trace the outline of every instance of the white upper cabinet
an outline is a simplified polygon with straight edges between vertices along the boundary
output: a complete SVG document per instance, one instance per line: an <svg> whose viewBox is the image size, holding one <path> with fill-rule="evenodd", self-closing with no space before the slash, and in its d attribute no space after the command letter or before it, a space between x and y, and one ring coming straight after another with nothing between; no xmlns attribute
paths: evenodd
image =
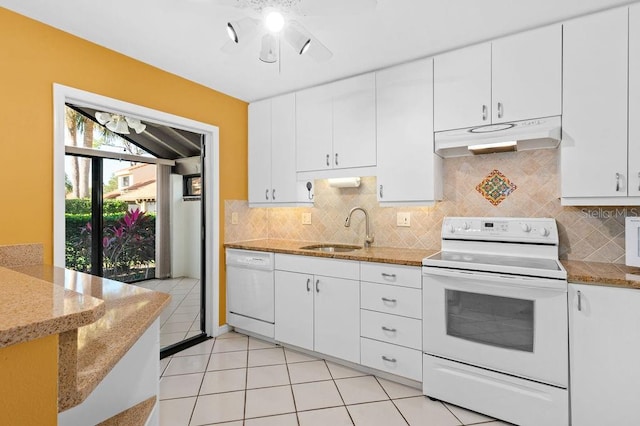
<svg viewBox="0 0 640 426"><path fill-rule="evenodd" d="M640 197L640 5L635 5L629 8L629 112L629 118L628 123L629 127L628 142L628 187L627 192L629 196Z"/></svg>
<svg viewBox="0 0 640 426"><path fill-rule="evenodd" d="M333 125L332 94L325 86L319 86L296 93L296 132L297 170L303 171L328 169L332 167L333 135Z"/></svg>
<svg viewBox="0 0 640 426"><path fill-rule="evenodd" d="M491 124L491 43L486 43L454 51L436 57L434 65L434 101L435 105L434 118L435 130L437 131Z"/></svg>
<svg viewBox="0 0 640 426"><path fill-rule="evenodd" d="M305 197L304 182L296 182L295 129L295 94L289 94L249 104L249 150L248 154L249 198L250 205L288 205L310 202Z"/></svg>
<svg viewBox="0 0 640 426"><path fill-rule="evenodd" d="M297 170L301 172L376 166L375 103L375 75L370 73L301 91L297 93L296 122Z"/></svg>
<svg viewBox="0 0 640 426"><path fill-rule="evenodd" d="M561 191L563 204L583 205L614 204L627 203L627 153L628 39L628 8L620 8L566 22L564 26L563 74L563 112L561 154Z"/></svg>
<svg viewBox="0 0 640 426"><path fill-rule="evenodd" d="M434 153L433 120L433 60L429 58L386 69L376 73L377 123L377 166L378 202L385 204L431 204L442 197L441 158Z"/></svg>
<svg viewBox="0 0 640 426"><path fill-rule="evenodd" d="M248 133L249 142L248 151L248 195L250 203L270 203L271 187L271 100L265 100L263 101L251 103L248 108L248 118L249 122Z"/></svg>
<svg viewBox="0 0 640 426"><path fill-rule="evenodd" d="M376 110L375 87L375 73L371 73L339 81L332 84L333 94L333 168L348 168L372 166L376 166Z"/></svg>
<svg viewBox="0 0 640 426"><path fill-rule="evenodd" d="M492 44L492 123L509 122L544 117L560 115L562 106L562 25L556 25L526 32L496 40Z"/></svg>
<svg viewBox="0 0 640 426"><path fill-rule="evenodd" d="M556 25L526 32L440 55L435 58L434 73L434 131L439 131L558 115L561 113L562 45L562 26Z"/></svg>

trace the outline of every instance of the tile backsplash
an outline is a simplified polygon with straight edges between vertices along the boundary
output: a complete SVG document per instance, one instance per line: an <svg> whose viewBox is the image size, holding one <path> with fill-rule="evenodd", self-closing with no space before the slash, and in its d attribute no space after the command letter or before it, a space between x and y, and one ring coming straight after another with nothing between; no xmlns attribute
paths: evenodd
<svg viewBox="0 0 640 426"><path fill-rule="evenodd" d="M376 199L376 177L364 177L359 188L331 188L325 180L315 180L315 203L314 207L286 208L249 208L246 200L225 200L225 242L270 238L305 241L362 244L365 232L364 215L355 211L350 228L344 228L344 221L350 209L356 206L364 207L369 213L376 246L431 249L439 249L442 218L446 216L479 216L552 217L557 220L560 236L560 257L564 259L616 263L624 263L624 222L626 216L637 216L640 211L638 207L562 207L559 197L558 150L542 150L472 156L444 159L444 198L432 207L381 207ZM492 204L482 191L476 189L495 170L505 177L518 190L511 190L498 205ZM398 212L410 212L410 227L398 227L395 220ZM302 213L311 213L312 225L302 225ZM238 225L231 225L231 216L234 212L238 214Z"/></svg>

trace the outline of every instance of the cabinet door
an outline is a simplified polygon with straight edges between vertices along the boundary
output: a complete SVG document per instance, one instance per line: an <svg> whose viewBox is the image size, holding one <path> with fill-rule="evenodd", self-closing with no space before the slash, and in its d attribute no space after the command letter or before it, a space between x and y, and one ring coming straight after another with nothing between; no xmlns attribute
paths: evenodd
<svg viewBox="0 0 640 426"><path fill-rule="evenodd" d="M295 135L295 94L288 94L271 99L272 103L271 156L271 163L272 201L278 203L290 203L297 202L296 174Z"/></svg>
<svg viewBox="0 0 640 426"><path fill-rule="evenodd" d="M372 166L376 165L376 126L375 76L374 72L336 82L330 85L333 96L333 156L332 160L333 168L346 168Z"/></svg>
<svg viewBox="0 0 640 426"><path fill-rule="evenodd" d="M275 270L275 340L302 348L314 350L314 338L313 315L314 306L313 285L313 276L304 274Z"/></svg>
<svg viewBox="0 0 640 426"><path fill-rule="evenodd" d="M640 291L633 289L626 289L589 285L581 285L569 284L570 364L572 425L577 426L626 425L637 424L640 417L640 407L637 402L640 398L640 369L637 365L640 355ZM580 311L578 307L578 292L580 292Z"/></svg>
<svg viewBox="0 0 640 426"><path fill-rule="evenodd" d="M297 171L309 171L331 169L333 162L332 139L332 95L325 85L301 91L296 93L296 157Z"/></svg>
<svg viewBox="0 0 640 426"><path fill-rule="evenodd" d="M248 115L249 124L248 131L248 193L249 203L269 203L271 200L271 167L271 100L265 100L249 104Z"/></svg>
<svg viewBox="0 0 640 426"><path fill-rule="evenodd" d="M356 363L360 363L360 322L359 281L319 276L315 276L315 321L314 325L315 335L315 351Z"/></svg>
<svg viewBox="0 0 640 426"><path fill-rule="evenodd" d="M491 43L485 43L437 56L434 60L434 123L435 131L439 131L476 126L491 123Z"/></svg>
<svg viewBox="0 0 640 426"><path fill-rule="evenodd" d="M629 113L628 122L629 127L628 146L628 196L640 196L640 6L635 5L630 7L629 12Z"/></svg>
<svg viewBox="0 0 640 426"><path fill-rule="evenodd" d="M492 44L492 123L507 122L558 115L561 115L562 75L562 25L556 25L526 32L496 40Z"/></svg>
<svg viewBox="0 0 640 426"><path fill-rule="evenodd" d="M563 74L563 109L561 155L561 187L562 197L611 197L626 196L627 152L627 80L628 40L628 9L616 9L570 21L564 25Z"/></svg>
<svg viewBox="0 0 640 426"><path fill-rule="evenodd" d="M426 59L380 71L376 75L377 120L377 165L378 201L385 202L431 201L441 198L441 180L438 173L440 160L434 153L433 124L433 59Z"/></svg>

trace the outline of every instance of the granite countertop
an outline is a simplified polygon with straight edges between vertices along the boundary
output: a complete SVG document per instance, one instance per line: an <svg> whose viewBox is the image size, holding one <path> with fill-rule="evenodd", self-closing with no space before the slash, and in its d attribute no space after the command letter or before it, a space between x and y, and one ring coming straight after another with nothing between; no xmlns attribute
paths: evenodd
<svg viewBox="0 0 640 426"><path fill-rule="evenodd" d="M298 241L263 239L259 240L225 243L225 248L232 248L310 256L386 263L416 266L421 266L423 258L438 252L439 250L392 248L388 247L375 247L340 253L335 252L331 253L313 251L299 249L303 246L323 243ZM569 283L578 283L640 289L640 268L627 266L620 264L590 262L567 260L560 260L567 271Z"/></svg>
<svg viewBox="0 0 640 426"><path fill-rule="evenodd" d="M60 335L59 346L59 411L63 411L80 403L88 396L160 314L169 302L170 296L164 293L148 290L140 287L61 268L43 265L15 266L10 270L1 269L20 279L20 285L38 285L50 294L73 294L76 299L97 305L100 314ZM23 291L21 300L28 300ZM29 310L21 306L20 312ZM68 299L64 299L65 307Z"/></svg>
<svg viewBox="0 0 640 426"><path fill-rule="evenodd" d="M264 240L257 240L229 243L225 243L225 248L231 248L279 253L350 260L395 264L411 266L422 266L422 259L435 253L439 250L414 249L383 247L376 247L364 248L348 252L321 252L310 250L302 250L300 247L317 244L327 244L325 243L284 240L262 239Z"/></svg>
<svg viewBox="0 0 640 426"><path fill-rule="evenodd" d="M572 260L560 260L567 271L569 283L574 283L600 285L612 286L626 288L640 289L640 268L636 267L630 267L622 264L576 261Z"/></svg>
<svg viewBox="0 0 640 426"><path fill-rule="evenodd" d="M0 267L0 326L0 347L4 347L33 340L50 335L63 333L94 322L105 314L105 306L103 301L99 299L82 295L62 287L53 286L49 283L42 280L33 278L4 267Z"/></svg>

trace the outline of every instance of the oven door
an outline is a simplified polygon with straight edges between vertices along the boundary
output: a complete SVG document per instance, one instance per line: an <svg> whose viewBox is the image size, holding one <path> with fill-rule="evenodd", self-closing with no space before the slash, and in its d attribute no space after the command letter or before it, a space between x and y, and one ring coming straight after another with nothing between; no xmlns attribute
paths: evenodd
<svg viewBox="0 0 640 426"><path fill-rule="evenodd" d="M568 383L567 281L560 280L464 271L430 267L423 267L423 348L425 353L565 388Z"/></svg>

